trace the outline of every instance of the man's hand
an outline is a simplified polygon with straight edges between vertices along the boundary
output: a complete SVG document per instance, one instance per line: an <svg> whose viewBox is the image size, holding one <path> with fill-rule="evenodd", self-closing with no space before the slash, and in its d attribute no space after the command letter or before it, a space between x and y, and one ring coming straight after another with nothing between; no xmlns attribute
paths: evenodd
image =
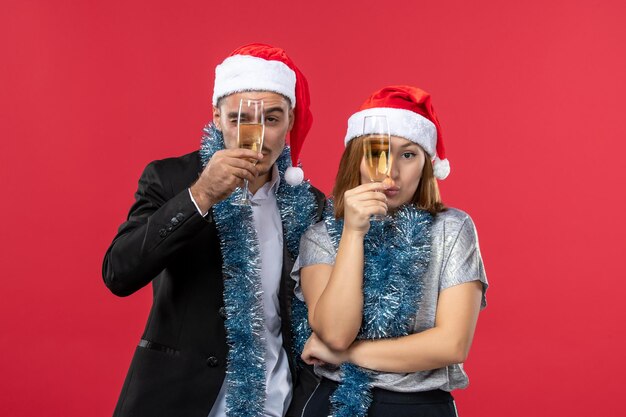
<svg viewBox="0 0 626 417"><path fill-rule="evenodd" d="M191 187L191 192L195 201L202 212L206 212L215 204L226 198L238 187L240 187L245 179L251 182L255 180L258 175L258 171L252 161L258 161L262 159L263 155L254 151L246 149L224 149L216 152L202 172L199 178Z"/></svg>

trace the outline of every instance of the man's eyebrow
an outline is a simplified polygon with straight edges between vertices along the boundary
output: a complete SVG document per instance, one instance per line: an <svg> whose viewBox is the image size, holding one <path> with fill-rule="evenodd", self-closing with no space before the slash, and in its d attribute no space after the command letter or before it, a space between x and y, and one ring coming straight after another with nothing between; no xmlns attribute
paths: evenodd
<svg viewBox="0 0 626 417"><path fill-rule="evenodd" d="M284 114L285 112L283 108L278 106L274 107L272 107L265 110L265 113L270 113L277 112L282 113Z"/></svg>
<svg viewBox="0 0 626 417"><path fill-rule="evenodd" d="M229 119L233 118L237 118L238 116L238 112L230 112L227 114L227 118Z"/></svg>

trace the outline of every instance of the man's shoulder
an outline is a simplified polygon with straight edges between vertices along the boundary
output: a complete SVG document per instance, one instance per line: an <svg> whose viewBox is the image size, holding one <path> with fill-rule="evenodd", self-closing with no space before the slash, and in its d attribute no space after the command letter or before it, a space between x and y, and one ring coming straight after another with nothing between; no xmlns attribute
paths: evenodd
<svg viewBox="0 0 626 417"><path fill-rule="evenodd" d="M324 193L312 185L310 185L310 190L315 196L318 202L322 202L325 201L326 197Z"/></svg>
<svg viewBox="0 0 626 417"><path fill-rule="evenodd" d="M196 173L200 172L202 167L199 151L195 151L190 153L175 157L170 157L152 161L148 165L161 174L169 175L177 173L191 172Z"/></svg>
<svg viewBox="0 0 626 417"><path fill-rule="evenodd" d="M150 162L145 169L142 178L145 181L156 181L165 184L169 184L169 188L173 194L175 194L188 187L196 181L202 170L202 164L198 150L181 156L161 159Z"/></svg>
<svg viewBox="0 0 626 417"><path fill-rule="evenodd" d="M309 191L315 196L317 209L316 212L316 221L320 221L322 217L325 204L326 198L325 194L321 191L312 185L310 184Z"/></svg>

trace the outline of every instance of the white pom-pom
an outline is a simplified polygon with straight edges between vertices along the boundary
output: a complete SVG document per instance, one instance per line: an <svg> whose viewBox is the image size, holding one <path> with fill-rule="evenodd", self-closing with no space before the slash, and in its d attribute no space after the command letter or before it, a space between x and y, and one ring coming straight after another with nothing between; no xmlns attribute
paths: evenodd
<svg viewBox="0 0 626 417"><path fill-rule="evenodd" d="M435 177L442 180L446 178L450 173L450 165L448 160L446 159L442 160L437 157L436 157L434 161L434 173Z"/></svg>
<svg viewBox="0 0 626 417"><path fill-rule="evenodd" d="M304 179L304 175L303 170L299 167L288 167L285 173L285 179L288 184L294 186L301 184Z"/></svg>

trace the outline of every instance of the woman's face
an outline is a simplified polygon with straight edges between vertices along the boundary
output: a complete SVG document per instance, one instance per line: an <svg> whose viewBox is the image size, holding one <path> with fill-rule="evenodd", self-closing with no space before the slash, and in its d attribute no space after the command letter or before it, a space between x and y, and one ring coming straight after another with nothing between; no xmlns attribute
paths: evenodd
<svg viewBox="0 0 626 417"><path fill-rule="evenodd" d="M391 165L388 179L386 181L390 186L385 192L387 200L389 211L393 211L404 204L410 202L418 187L424 165L426 161L425 153L420 146L408 140L395 136L391 136ZM360 168L361 178L361 185L370 182L365 161L363 157Z"/></svg>

